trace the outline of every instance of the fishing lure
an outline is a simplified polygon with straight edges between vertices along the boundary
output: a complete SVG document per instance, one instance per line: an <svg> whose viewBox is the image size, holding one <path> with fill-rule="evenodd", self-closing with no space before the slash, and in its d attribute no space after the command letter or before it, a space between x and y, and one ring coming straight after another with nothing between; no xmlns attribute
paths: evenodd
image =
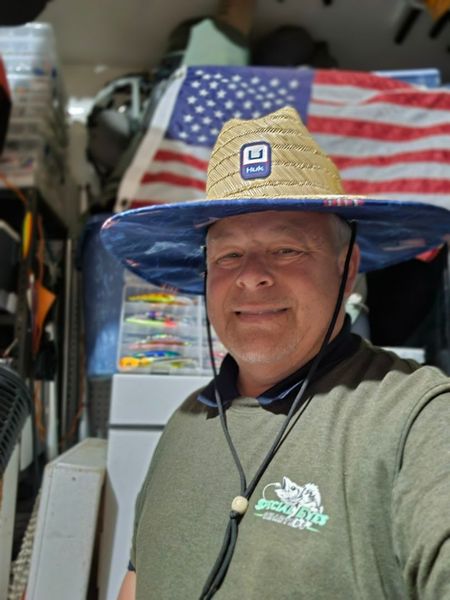
<svg viewBox="0 0 450 600"><path fill-rule="evenodd" d="M161 350L150 350L148 351L140 352L133 354L133 357L138 358L142 358L146 357L151 358L168 358L179 357L180 353L175 351Z"/></svg>
<svg viewBox="0 0 450 600"><path fill-rule="evenodd" d="M139 357L133 356L125 356L120 358L119 363L119 367L123 370L127 370L151 366L154 367L162 367L163 370L172 369L179 369L185 367L193 368L197 366L197 364L195 360L189 358L163 357L153 357L143 356Z"/></svg>
<svg viewBox="0 0 450 600"><path fill-rule="evenodd" d="M141 302L156 303L176 305L185 305L192 304L192 300L186 297L181 296L177 296L173 294L155 292L153 293L147 293L131 295L127 298L127 301L132 302Z"/></svg>
<svg viewBox="0 0 450 600"><path fill-rule="evenodd" d="M168 327L175 327L181 323L171 318L153 318L146 315L135 315L126 318L124 322L149 327L159 327L163 326Z"/></svg>
<svg viewBox="0 0 450 600"><path fill-rule="evenodd" d="M179 347L183 347L192 345L191 341L172 335L163 333L155 334L129 344L129 348L132 350L150 350L154 348Z"/></svg>

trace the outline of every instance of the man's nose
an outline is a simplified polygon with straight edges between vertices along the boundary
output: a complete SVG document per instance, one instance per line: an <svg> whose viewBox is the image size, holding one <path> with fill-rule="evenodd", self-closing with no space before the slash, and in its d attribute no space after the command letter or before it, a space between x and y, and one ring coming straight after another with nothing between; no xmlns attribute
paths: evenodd
<svg viewBox="0 0 450 600"><path fill-rule="evenodd" d="M256 255L249 255L244 258L236 280L236 282L239 287L254 288L273 285L274 279L266 259L264 257Z"/></svg>

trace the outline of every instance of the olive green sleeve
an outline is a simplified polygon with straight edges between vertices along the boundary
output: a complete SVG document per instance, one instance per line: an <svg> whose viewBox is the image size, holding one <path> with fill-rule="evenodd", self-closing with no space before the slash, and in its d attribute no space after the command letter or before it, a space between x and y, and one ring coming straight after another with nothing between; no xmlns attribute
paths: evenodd
<svg viewBox="0 0 450 600"><path fill-rule="evenodd" d="M132 565L134 571L136 568L136 542L137 530L141 512L143 503L144 492L145 482L144 482L139 493L138 493L135 504L135 509L133 529L131 550L130 553L130 561L129 570Z"/></svg>
<svg viewBox="0 0 450 600"><path fill-rule="evenodd" d="M398 473L394 484L392 511L394 548L404 579L408 598L424 600L441 600L450 598L450 395L447 383L438 386L417 405L405 429L398 456Z"/></svg>

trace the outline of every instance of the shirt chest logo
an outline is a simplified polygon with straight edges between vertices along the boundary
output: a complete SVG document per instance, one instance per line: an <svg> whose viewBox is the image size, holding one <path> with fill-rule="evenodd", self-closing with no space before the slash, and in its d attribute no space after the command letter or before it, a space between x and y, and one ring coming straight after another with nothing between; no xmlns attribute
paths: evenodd
<svg viewBox="0 0 450 600"><path fill-rule="evenodd" d="M329 520L329 515L325 514L320 492L318 486L313 483L307 483L301 486L285 476L281 482L270 483L265 486L261 498L256 502L254 515L260 518L297 529L319 532Z"/></svg>

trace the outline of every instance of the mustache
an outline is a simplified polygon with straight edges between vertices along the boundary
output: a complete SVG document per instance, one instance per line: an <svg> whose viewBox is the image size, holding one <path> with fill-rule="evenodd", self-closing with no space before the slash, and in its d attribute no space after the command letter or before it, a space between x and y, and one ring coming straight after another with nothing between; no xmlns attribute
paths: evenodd
<svg viewBox="0 0 450 600"><path fill-rule="evenodd" d="M235 295L227 299L226 305L229 306L265 306L263 305L284 307L292 305L292 300L284 297L280 297L280 295L268 294L245 294L241 295Z"/></svg>
<svg viewBox="0 0 450 600"><path fill-rule="evenodd" d="M260 309L268 308L269 309L275 309L288 308L292 306L292 299L282 298L272 295L254 297L256 296L250 296L246 294L245 296L234 297L229 299L226 303L225 308L235 311L242 310L242 309L249 310L253 308Z"/></svg>

